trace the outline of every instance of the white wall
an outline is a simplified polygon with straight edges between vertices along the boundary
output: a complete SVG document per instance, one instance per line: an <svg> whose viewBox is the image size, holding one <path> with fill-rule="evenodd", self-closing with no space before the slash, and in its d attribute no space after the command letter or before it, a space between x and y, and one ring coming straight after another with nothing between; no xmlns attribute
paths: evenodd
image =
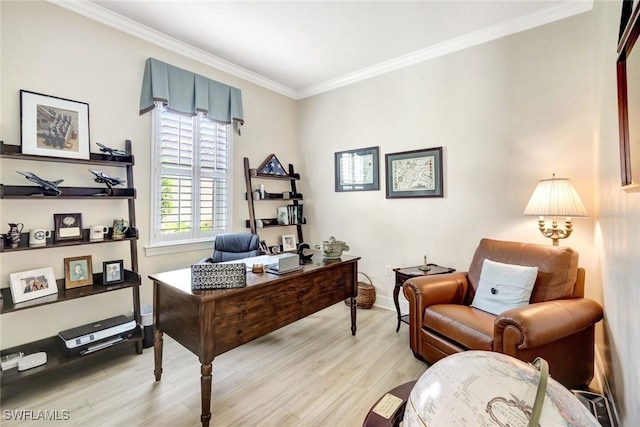
<svg viewBox="0 0 640 427"><path fill-rule="evenodd" d="M594 121L594 142L597 164L596 200L599 211L595 231L595 244L602 267L603 301L605 312L605 337L603 353L610 385L613 390L622 426L640 426L640 368L637 361L640 356L640 341L637 337L640 326L640 314L637 306L640 301L640 239L640 193L626 193L621 190L617 104L617 93L615 63L617 58L616 49L620 12L620 4L608 2L596 2L594 12L597 17L595 32L598 36L596 62L595 66L597 73L593 90L598 108ZM635 51L640 49L636 43Z"/></svg>
<svg viewBox="0 0 640 427"><path fill-rule="evenodd" d="M142 302L151 302L152 288L147 276L156 272L184 267L210 254L210 250L146 257L143 247L149 243L150 134L151 114L139 115L139 99L145 60L150 56L242 89L246 125L240 137L234 136L234 231L247 231L243 221L248 218L242 164L243 157L248 156L253 167L275 152L283 163L299 164L296 136L296 103L290 99L216 70L48 3L47 2L0 2L2 72L0 103L2 118L0 137L7 144L20 144L19 90L23 89L89 103L92 151L98 152L95 141L123 149L125 139L132 139L135 160L134 182L139 194L136 202L137 224L141 237L139 244L139 268L143 277ZM124 290L39 308L6 314L0 317L2 338L1 349L52 335L66 328L127 312L131 309L131 291ZM114 201L61 201L1 200L0 224L8 229L7 223L17 221L25 224L25 230L41 227L53 229L53 213L81 211L85 226L98 223L110 225L115 217L126 216L126 203ZM101 272L103 260L125 259L125 267L129 267L128 242L33 251L5 253L0 257L1 287L8 287L8 273L52 265L58 278L64 277L63 257L92 255L94 271ZM29 184L14 170L30 170L47 179L65 178L64 186L95 186L86 166L3 160L0 175L2 184L19 185ZM264 234L263 238L274 244L280 233ZM114 175L124 176L124 171L115 169Z"/></svg>
<svg viewBox="0 0 640 427"><path fill-rule="evenodd" d="M589 14L575 17L442 57L304 100L300 102L300 141L305 170L313 180L307 184L314 199L308 202L314 240L321 240L333 235L351 245L350 253L362 256L360 268L374 279L378 295L377 304L391 307L392 277L385 276L385 265L396 267L420 264L426 251L431 262L466 271L478 242L482 237L550 244L537 230L537 218L523 216L523 210L539 179L551 178L553 173L572 180L588 209L592 214L593 160L591 145L593 107L590 88L592 81L590 23ZM444 147L445 198L385 199L385 154L432 147ZM333 160L334 151L380 146L381 191L334 193ZM581 263L588 268L588 293L599 287L598 274L594 274L594 253L592 243L592 218L575 220L575 234L560 244L575 247L581 253Z"/></svg>

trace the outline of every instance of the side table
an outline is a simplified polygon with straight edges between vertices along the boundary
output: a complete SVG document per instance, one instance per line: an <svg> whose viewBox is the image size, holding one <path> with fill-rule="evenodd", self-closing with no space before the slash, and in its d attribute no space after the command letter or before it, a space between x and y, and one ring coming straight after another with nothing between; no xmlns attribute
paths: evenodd
<svg viewBox="0 0 640 427"><path fill-rule="evenodd" d="M363 423L363 427L398 427L403 420L406 404L411 393L417 381L417 380L400 385L389 391L388 393L400 398L402 402L388 419L373 411L384 396L382 397L373 405Z"/></svg>
<svg viewBox="0 0 640 427"><path fill-rule="evenodd" d="M406 280L415 277L450 273L456 270L452 268L439 266L435 264L428 264L431 270L425 271L421 271L418 267L396 268L392 270L395 272L395 285L393 293L393 298L397 314L397 325L396 332L398 332L402 321L403 322L409 324L409 315L401 315L398 298L400 290Z"/></svg>

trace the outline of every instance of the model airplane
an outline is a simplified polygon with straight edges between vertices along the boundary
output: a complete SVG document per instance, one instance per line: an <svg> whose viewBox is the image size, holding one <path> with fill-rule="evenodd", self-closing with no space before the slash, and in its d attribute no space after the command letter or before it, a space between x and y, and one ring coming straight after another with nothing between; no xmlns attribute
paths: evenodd
<svg viewBox="0 0 640 427"><path fill-rule="evenodd" d="M127 156L130 154L125 151L112 148L97 142L95 143L100 147L100 151L106 153L110 154L112 157L115 156Z"/></svg>
<svg viewBox="0 0 640 427"><path fill-rule="evenodd" d="M64 179L60 179L55 181L49 181L41 178L31 172L27 172L15 171L24 176L29 180L37 184L44 190L50 192L55 193L55 195L60 195L63 193L57 187Z"/></svg>
<svg viewBox="0 0 640 427"><path fill-rule="evenodd" d="M100 183L106 184L109 190L109 194L111 194L113 190L113 186L118 185L124 184L126 181L118 178L112 177L101 171L93 169L88 170L95 175L94 181Z"/></svg>

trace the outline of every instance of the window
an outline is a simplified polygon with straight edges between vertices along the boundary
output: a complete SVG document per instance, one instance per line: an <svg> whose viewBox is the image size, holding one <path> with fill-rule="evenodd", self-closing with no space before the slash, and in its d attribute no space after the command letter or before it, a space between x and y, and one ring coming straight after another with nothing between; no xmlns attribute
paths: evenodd
<svg viewBox="0 0 640 427"><path fill-rule="evenodd" d="M164 105L157 105L153 113L152 184L152 204L151 221L153 225L151 241L152 246L175 242L185 243L211 239L217 234L230 231L231 205L231 134L229 125L216 122L201 114L194 116L169 111Z"/></svg>

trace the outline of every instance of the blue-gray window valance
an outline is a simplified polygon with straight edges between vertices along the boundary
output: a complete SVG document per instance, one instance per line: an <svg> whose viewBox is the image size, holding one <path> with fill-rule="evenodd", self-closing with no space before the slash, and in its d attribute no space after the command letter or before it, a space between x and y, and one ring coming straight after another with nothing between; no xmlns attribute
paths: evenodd
<svg viewBox="0 0 640 427"><path fill-rule="evenodd" d="M156 101L166 104L169 109L181 113L195 115L199 112L206 114L212 119L224 123L233 123L235 131L240 135L240 126L244 123L241 90L237 89L186 70L176 67L153 58L147 58L142 86L140 102L140 115L154 109Z"/></svg>

